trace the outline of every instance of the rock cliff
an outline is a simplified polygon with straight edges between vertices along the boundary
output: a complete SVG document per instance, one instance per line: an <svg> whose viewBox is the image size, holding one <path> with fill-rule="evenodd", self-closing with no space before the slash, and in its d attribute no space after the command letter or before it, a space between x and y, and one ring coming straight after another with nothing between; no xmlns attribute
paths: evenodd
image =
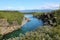
<svg viewBox="0 0 60 40"><path fill-rule="evenodd" d="M10 25L7 21L7 19L0 19L0 34L4 35L11 32L20 28L22 27L15 21L12 22L14 23Z"/></svg>

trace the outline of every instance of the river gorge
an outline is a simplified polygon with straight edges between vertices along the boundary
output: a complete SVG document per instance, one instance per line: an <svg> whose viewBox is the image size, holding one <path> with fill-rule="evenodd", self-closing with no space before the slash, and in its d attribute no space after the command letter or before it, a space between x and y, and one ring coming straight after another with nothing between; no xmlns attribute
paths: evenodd
<svg viewBox="0 0 60 40"><path fill-rule="evenodd" d="M37 18L34 18L32 14L24 14L24 17L29 19L30 21L23 25L22 28L15 31L11 33L4 36L3 39L8 39L9 38L21 36L18 34L22 33L24 34L24 33L37 29L37 28L42 26L43 24L42 20L38 20Z"/></svg>

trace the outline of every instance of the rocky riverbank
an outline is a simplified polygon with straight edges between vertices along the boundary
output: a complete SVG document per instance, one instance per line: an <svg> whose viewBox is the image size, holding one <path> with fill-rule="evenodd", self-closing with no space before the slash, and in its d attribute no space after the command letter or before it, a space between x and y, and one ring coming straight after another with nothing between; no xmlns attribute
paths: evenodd
<svg viewBox="0 0 60 40"><path fill-rule="evenodd" d="M14 31L15 30L19 29L20 27L21 29L21 24L24 16L25 15L20 12L16 11L5 11L1 10L3 11L0 10L0 34L4 35Z"/></svg>
<svg viewBox="0 0 60 40"><path fill-rule="evenodd" d="M46 25L56 26L57 24L56 18L58 17L54 16L54 13L44 13L40 15L35 15L35 17L42 20L45 26Z"/></svg>
<svg viewBox="0 0 60 40"><path fill-rule="evenodd" d="M0 34L4 35L12 32L19 29L25 24L27 23L27 19L26 21L24 17L21 25L16 24L18 23L16 22L12 22L15 24L9 25L9 24L6 19L0 19Z"/></svg>

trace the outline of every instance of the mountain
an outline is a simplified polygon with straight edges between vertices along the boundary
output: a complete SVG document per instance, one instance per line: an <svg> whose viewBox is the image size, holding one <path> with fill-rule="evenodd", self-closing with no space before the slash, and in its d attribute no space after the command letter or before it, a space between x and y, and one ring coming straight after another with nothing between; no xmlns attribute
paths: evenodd
<svg viewBox="0 0 60 40"><path fill-rule="evenodd" d="M52 10L53 9L48 9L40 10L34 9L36 10L20 10L20 12L51 12Z"/></svg>

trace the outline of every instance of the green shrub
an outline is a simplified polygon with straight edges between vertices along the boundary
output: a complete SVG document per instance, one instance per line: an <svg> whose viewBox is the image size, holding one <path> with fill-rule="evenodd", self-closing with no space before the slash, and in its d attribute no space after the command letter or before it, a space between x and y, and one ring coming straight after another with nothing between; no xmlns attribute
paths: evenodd
<svg viewBox="0 0 60 40"><path fill-rule="evenodd" d="M0 40L3 38L3 37L0 33Z"/></svg>

